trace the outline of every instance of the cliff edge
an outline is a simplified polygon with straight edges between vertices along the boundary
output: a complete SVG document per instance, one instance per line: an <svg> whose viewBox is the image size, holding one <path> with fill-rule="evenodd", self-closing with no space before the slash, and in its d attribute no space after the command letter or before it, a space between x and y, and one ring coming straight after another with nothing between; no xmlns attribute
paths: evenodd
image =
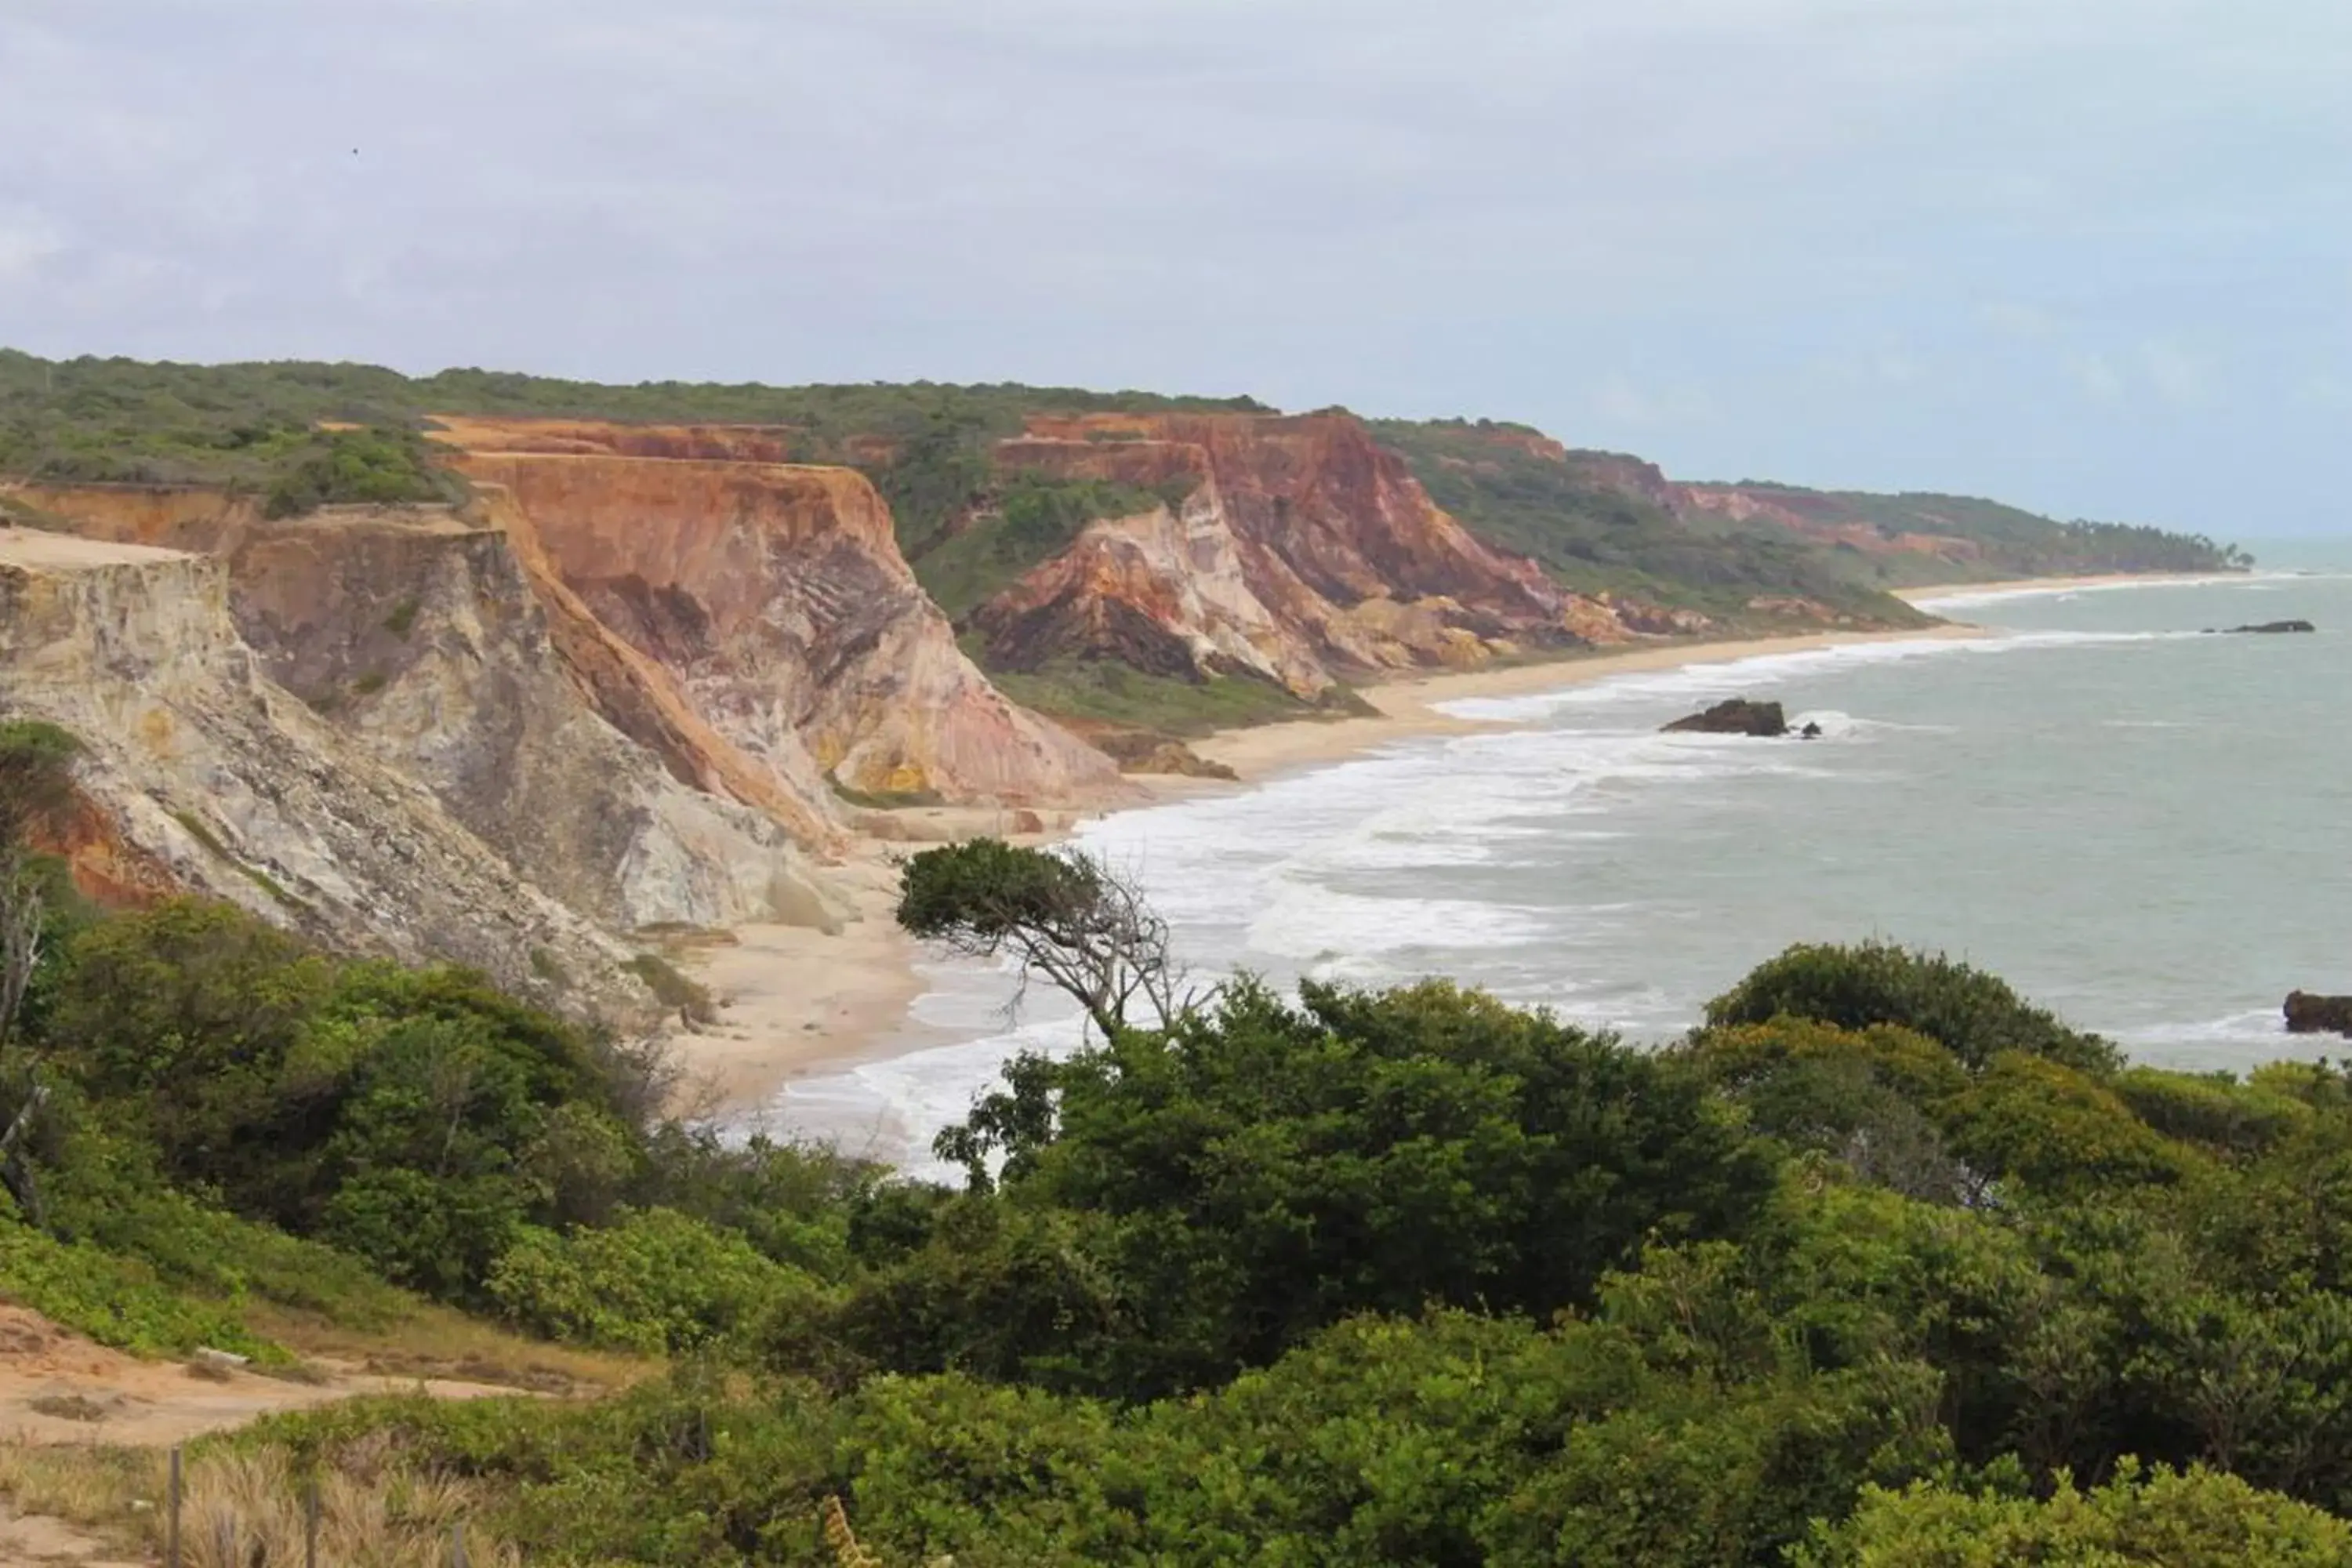
<svg viewBox="0 0 2352 1568"><path fill-rule="evenodd" d="M404 777L268 677L259 658L236 631L226 562L168 549L0 528L0 710L45 719L75 732L86 748L76 775L83 795L146 864L163 868L179 886L228 900L348 951L473 964L515 993L620 1019L646 1017L650 997L623 968L628 951L524 878L424 786Z"/></svg>

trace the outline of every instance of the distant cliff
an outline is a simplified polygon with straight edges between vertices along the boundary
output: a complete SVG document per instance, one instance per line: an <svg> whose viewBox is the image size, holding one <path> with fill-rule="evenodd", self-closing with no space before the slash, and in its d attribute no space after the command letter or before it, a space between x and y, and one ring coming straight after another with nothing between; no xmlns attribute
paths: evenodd
<svg viewBox="0 0 2352 1568"><path fill-rule="evenodd" d="M2210 540L2148 528L2056 521L1994 502L1954 496L1818 491L1767 482L1688 483L1670 479L1654 463L1625 454L1575 450L1525 426L1460 421L1381 421L1373 429L1405 456L1433 496L1488 542L1531 554L1564 583L1598 591L1634 584L1670 602L1742 620L1845 619L1855 624L1901 626L1916 616L1888 594L1894 588L2052 574L2141 571L2221 570L2242 563L2241 552Z"/></svg>
<svg viewBox="0 0 2352 1568"><path fill-rule="evenodd" d="M1313 698L1344 677L1423 667L1454 667L1624 636L1605 610L1565 594L1528 561L1488 549L1433 503L1402 462L1349 416L1097 416L1033 419L1027 436L998 444L992 456L1000 470L1182 492L1141 514L1094 521L1064 552L1032 570L971 616L992 668L1032 670L1057 658L1113 658L1151 673L1186 678L1250 674Z"/></svg>

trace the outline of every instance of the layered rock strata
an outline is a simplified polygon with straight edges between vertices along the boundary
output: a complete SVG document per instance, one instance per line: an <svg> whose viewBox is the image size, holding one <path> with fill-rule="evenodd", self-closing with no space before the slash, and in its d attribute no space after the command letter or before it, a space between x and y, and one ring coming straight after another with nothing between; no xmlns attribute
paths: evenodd
<svg viewBox="0 0 2352 1568"><path fill-rule="evenodd" d="M455 816L500 850L520 874L570 907L620 930L661 925L722 926L758 920L824 925L840 914L802 864L787 826L761 810L678 781L656 755L609 723L568 676L544 606L505 534L445 517L331 512L250 532L231 557L239 626L275 679L391 763L427 784Z"/></svg>
<svg viewBox="0 0 2352 1568"><path fill-rule="evenodd" d="M592 919L614 927L725 924L764 919L829 926L840 910L802 863L794 843L830 849L843 831L824 793L793 794L702 724L663 671L614 640L556 579L523 519L492 516L488 526L440 508L330 508L297 520L268 521L251 504L213 492L132 487L43 487L16 492L87 537L204 551L227 563L235 624L273 679L392 764L435 790L446 806L544 890Z"/></svg>
<svg viewBox="0 0 2352 1568"><path fill-rule="evenodd" d="M506 858L454 817L432 791L404 776L269 679L234 626L226 562L170 550L13 530L0 531L0 710L58 722L83 742L76 781L87 802L113 826L111 839L134 848L144 879L160 868L175 885L226 900L349 951L472 963L514 992L624 1019L644 1017L650 998L621 967L627 950L515 871Z"/></svg>
<svg viewBox="0 0 2352 1568"><path fill-rule="evenodd" d="M994 456L1000 469L1187 492L1181 502L1088 526L1073 546L982 607L973 617L993 663L1023 669L1062 657L1109 657L1167 675L1252 674L1312 698L1342 676L1425 667L1464 667L1538 647L1624 639L1633 635L1609 605L1564 592L1530 562L1486 546L1433 503L1403 464L1351 416L1330 414L1298 416L1105 415L1031 419L1027 436L1000 444Z"/></svg>
<svg viewBox="0 0 2352 1568"><path fill-rule="evenodd" d="M921 590L897 549L887 508L866 478L851 469L759 461L627 456L616 448L646 440L646 432L615 426L609 451L592 451L592 427L565 425L561 452L529 449L550 444L530 422L451 421L448 436L478 444L456 461L470 479L502 490L537 535L555 573L604 627L671 674L696 712L803 798L821 797L830 784L877 796L1024 803L1111 795L1120 787L1109 759L996 692L956 645L953 630Z"/></svg>

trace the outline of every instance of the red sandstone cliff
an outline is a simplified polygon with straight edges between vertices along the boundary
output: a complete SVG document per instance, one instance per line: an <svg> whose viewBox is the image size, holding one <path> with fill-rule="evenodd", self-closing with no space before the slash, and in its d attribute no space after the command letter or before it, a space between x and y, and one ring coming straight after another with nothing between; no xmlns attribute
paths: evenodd
<svg viewBox="0 0 2352 1568"><path fill-rule="evenodd" d="M249 500L192 488L14 486L15 496L90 541L183 549L223 562L235 629L269 679L389 766L432 791L445 808L538 889L606 928L772 920L826 926L839 917L837 900L799 858L799 848L833 849L844 836L829 794L814 782L797 794L703 724L664 671L603 629L555 576L528 524L496 495L462 514L439 507L334 507L292 520L267 520Z"/></svg>
<svg viewBox="0 0 2352 1568"><path fill-rule="evenodd" d="M993 662L1031 668L1055 656L1111 657L1164 674L1252 672L1308 696L1330 685L1336 676L1424 666L1474 664L1529 647L1623 639L1629 631L1606 605L1563 592L1533 563L1486 546L1433 502L1403 462L1350 416L1103 416L1032 418L1026 437L999 444L999 468L1165 489L1173 481L1194 486L1181 505L1092 524L1068 552L1039 567L974 615Z"/></svg>
<svg viewBox="0 0 2352 1568"><path fill-rule="evenodd" d="M513 992L635 1025L651 1016L651 994L624 967L630 952L604 927L517 868L530 846L495 843L461 819L464 802L416 775L436 768L394 765L379 732L321 713L268 678L263 658L238 634L226 560L83 536L0 529L0 710L48 719L81 739L74 780L89 813L68 825L59 843L85 889L111 900L135 901L177 888L221 898L346 950L475 964ZM617 793L614 781L589 774L580 787ZM642 826L626 810L615 815L627 832Z"/></svg>
<svg viewBox="0 0 2352 1568"><path fill-rule="evenodd" d="M671 675L693 710L802 797L824 796L824 775L859 791L1014 802L1058 800L1118 787L1108 758L999 695L956 647L952 629L923 594L897 549L887 508L867 480L852 469L731 458L641 456L692 445L656 427L445 418L445 439L468 443L454 464L474 481L498 487L535 535L555 574L605 628Z"/></svg>

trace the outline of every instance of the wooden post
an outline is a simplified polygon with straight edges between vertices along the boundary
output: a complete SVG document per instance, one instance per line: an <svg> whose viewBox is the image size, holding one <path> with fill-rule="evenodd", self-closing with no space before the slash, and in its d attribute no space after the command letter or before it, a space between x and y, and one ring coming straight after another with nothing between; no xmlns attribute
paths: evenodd
<svg viewBox="0 0 2352 1568"><path fill-rule="evenodd" d="M320 1492L319 1479L314 1475L308 1483L305 1500L305 1534L304 1568L318 1568L318 1543L320 1516Z"/></svg>
<svg viewBox="0 0 2352 1568"><path fill-rule="evenodd" d="M451 1559L452 1568L470 1568L467 1548L464 1524L460 1522L452 1526L452 1551Z"/></svg>
<svg viewBox="0 0 2352 1568"><path fill-rule="evenodd" d="M225 1515L216 1520L215 1531L218 1560L226 1568L236 1563L236 1526L233 1517Z"/></svg>
<svg viewBox="0 0 2352 1568"><path fill-rule="evenodd" d="M182 1448L175 1447L169 1451L166 1515L166 1568L181 1568L182 1563L180 1534L181 1530L183 1460Z"/></svg>

